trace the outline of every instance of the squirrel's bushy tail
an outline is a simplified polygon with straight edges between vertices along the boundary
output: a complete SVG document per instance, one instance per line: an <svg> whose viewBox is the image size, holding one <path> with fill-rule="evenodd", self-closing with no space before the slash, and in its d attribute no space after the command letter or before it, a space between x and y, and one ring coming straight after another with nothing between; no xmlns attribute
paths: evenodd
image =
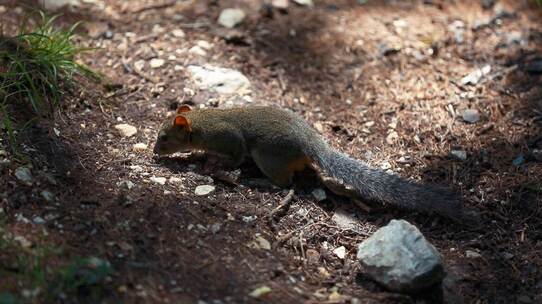
<svg viewBox="0 0 542 304"><path fill-rule="evenodd" d="M461 202L453 192L447 189L435 186L419 184L407 180L395 175L389 174L381 170L369 167L365 164L329 147L327 144L322 143L319 153L312 153L314 158L325 173L333 177L341 180L347 185L351 186L356 189L361 198L389 204L402 208L439 214L450 218L457 219L461 218L462 214Z"/></svg>

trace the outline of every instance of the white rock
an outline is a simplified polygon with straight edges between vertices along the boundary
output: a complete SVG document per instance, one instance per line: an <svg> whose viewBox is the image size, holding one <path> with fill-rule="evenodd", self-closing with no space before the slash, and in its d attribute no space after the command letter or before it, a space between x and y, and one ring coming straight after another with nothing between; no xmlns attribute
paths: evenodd
<svg viewBox="0 0 542 304"><path fill-rule="evenodd" d="M150 177L150 180L155 183L162 185L164 185L166 182L166 178L164 177L157 177L154 176Z"/></svg>
<svg viewBox="0 0 542 304"><path fill-rule="evenodd" d="M15 170L15 177L21 181L22 182L28 185L31 185L33 181L33 178L30 169L26 167L20 167Z"/></svg>
<svg viewBox="0 0 542 304"><path fill-rule="evenodd" d="M314 198L319 202L324 200L327 198L325 190L321 188L315 188L311 193Z"/></svg>
<svg viewBox="0 0 542 304"><path fill-rule="evenodd" d="M145 65L145 61L143 60L139 60L135 62L134 63L134 67L137 71L138 70L142 71Z"/></svg>
<svg viewBox="0 0 542 304"><path fill-rule="evenodd" d="M343 246L342 246L335 248L333 251L334 254L341 259L344 259L346 256L346 248Z"/></svg>
<svg viewBox="0 0 542 304"><path fill-rule="evenodd" d="M445 275L441 257L435 247L428 242L417 228L404 220L393 220L386 226L381 228L358 246L357 258L363 266L365 273L371 278L393 291L406 292L414 292L423 289L441 282Z"/></svg>
<svg viewBox="0 0 542 304"><path fill-rule="evenodd" d="M214 192L216 187L212 185L200 185L195 188L195 194L199 196L204 196L209 194L213 192L213 190Z"/></svg>
<svg viewBox="0 0 542 304"><path fill-rule="evenodd" d="M296 3L300 5L307 6L314 6L314 4L312 0L292 0Z"/></svg>
<svg viewBox="0 0 542 304"><path fill-rule="evenodd" d="M200 90L207 90L214 91L220 94L228 94L241 93L247 90L250 86L250 82L243 74L236 70L217 67L209 65L202 66L190 65L187 69L190 75Z"/></svg>
<svg viewBox="0 0 542 304"><path fill-rule="evenodd" d="M129 180L123 180L117 184L119 187L124 188L128 190L131 190L135 185L134 183Z"/></svg>
<svg viewBox="0 0 542 304"><path fill-rule="evenodd" d="M188 51L190 54L194 54L202 57L207 55L207 53L204 49L197 45L189 49Z"/></svg>
<svg viewBox="0 0 542 304"><path fill-rule="evenodd" d="M467 75L463 77L459 82L463 85L471 84L469 85L476 85L485 75L489 74L491 70L491 66L490 65L486 65L481 68L473 71Z"/></svg>
<svg viewBox="0 0 542 304"><path fill-rule="evenodd" d="M482 256L481 254L476 251L470 250L466 250L465 255L468 258L481 258Z"/></svg>
<svg viewBox="0 0 542 304"><path fill-rule="evenodd" d="M289 5L289 0L272 0L271 3L273 7L280 9L287 9Z"/></svg>
<svg viewBox="0 0 542 304"><path fill-rule="evenodd" d="M115 126L115 130L116 129L120 132L121 136L126 137L130 137L136 134L137 132L137 128L131 125L127 124L118 124L116 125Z"/></svg>
<svg viewBox="0 0 542 304"><path fill-rule="evenodd" d="M198 41L197 41L196 45L200 47L205 50L209 50L212 49L212 44L204 40L200 40Z"/></svg>
<svg viewBox="0 0 542 304"><path fill-rule="evenodd" d="M19 235L16 236L12 239L17 242L24 248L28 248L32 246L32 243L23 236Z"/></svg>
<svg viewBox="0 0 542 304"><path fill-rule="evenodd" d="M184 38L186 36L185 32L181 29L175 29L171 32L174 37L180 38Z"/></svg>
<svg viewBox="0 0 542 304"><path fill-rule="evenodd" d="M68 6L76 6L80 4L78 0L40 0L39 2L43 7L46 10L57 10L63 7Z"/></svg>
<svg viewBox="0 0 542 304"><path fill-rule="evenodd" d="M166 61L163 59L158 58L154 58L150 60L150 64L149 62L151 68L157 68L162 67L165 63Z"/></svg>
<svg viewBox="0 0 542 304"><path fill-rule="evenodd" d="M48 202L53 202L54 200L54 194L51 192L47 190L44 190L40 192L40 195Z"/></svg>
<svg viewBox="0 0 542 304"><path fill-rule="evenodd" d="M143 143L137 143L133 145L133 151L137 152L141 152L147 150L148 147L147 144Z"/></svg>
<svg viewBox="0 0 542 304"><path fill-rule="evenodd" d="M246 15L244 11L240 9L230 8L226 9L224 9L220 14L218 19L218 23L223 26L227 28L232 28L236 26L238 24L242 22Z"/></svg>

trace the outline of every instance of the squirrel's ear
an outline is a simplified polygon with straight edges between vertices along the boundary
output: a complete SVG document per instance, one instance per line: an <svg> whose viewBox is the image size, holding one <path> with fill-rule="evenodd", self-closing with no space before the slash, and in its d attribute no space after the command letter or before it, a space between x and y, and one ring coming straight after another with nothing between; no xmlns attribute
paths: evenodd
<svg viewBox="0 0 542 304"><path fill-rule="evenodd" d="M184 128L185 128L189 131L191 131L190 124L189 120L185 117L181 115L177 115L175 118L174 123L174 125Z"/></svg>
<svg viewBox="0 0 542 304"><path fill-rule="evenodd" d="M188 112L192 110L191 109L190 106L186 105L181 105L177 110L177 114L180 114L184 112Z"/></svg>

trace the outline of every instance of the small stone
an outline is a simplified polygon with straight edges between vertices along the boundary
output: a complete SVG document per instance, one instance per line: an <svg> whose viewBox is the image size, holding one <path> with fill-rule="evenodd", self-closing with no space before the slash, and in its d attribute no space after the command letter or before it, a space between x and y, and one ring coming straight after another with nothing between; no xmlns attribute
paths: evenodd
<svg viewBox="0 0 542 304"><path fill-rule="evenodd" d="M189 49L188 51L190 54L194 54L202 57L207 55L207 53L204 49L197 45Z"/></svg>
<svg viewBox="0 0 542 304"><path fill-rule="evenodd" d="M219 223L215 223L211 225L210 230L213 234L215 234L219 232L221 228L221 224Z"/></svg>
<svg viewBox="0 0 542 304"><path fill-rule="evenodd" d="M463 85L475 85L485 76L490 73L491 69L491 65L486 65L481 68L475 70L470 73L462 78L459 82Z"/></svg>
<svg viewBox="0 0 542 304"><path fill-rule="evenodd" d="M246 15L244 11L240 9L230 8L226 9L224 9L220 14L218 19L218 23L223 26L227 28L232 28L242 22Z"/></svg>
<svg viewBox="0 0 542 304"><path fill-rule="evenodd" d="M476 251L470 250L466 250L465 252L465 256L468 258L481 258L482 256L481 254Z"/></svg>
<svg viewBox="0 0 542 304"><path fill-rule="evenodd" d="M257 219L257 216L255 215L251 215L253 216L242 216L242 221L246 223L249 223Z"/></svg>
<svg viewBox="0 0 542 304"><path fill-rule="evenodd" d="M182 179L177 177L170 177L169 179L169 183L174 184L182 184Z"/></svg>
<svg viewBox="0 0 542 304"><path fill-rule="evenodd" d="M30 169L26 167L20 167L15 170L15 174L16 178L20 180L22 182L28 185L31 185L33 182L33 178Z"/></svg>
<svg viewBox="0 0 542 304"><path fill-rule="evenodd" d="M55 198L53 193L47 190L44 190L40 192L40 195L48 202L53 202Z"/></svg>
<svg viewBox="0 0 542 304"><path fill-rule="evenodd" d="M211 185L200 185L195 188L195 194L199 196L204 196L209 194L215 191L215 186Z"/></svg>
<svg viewBox="0 0 542 304"><path fill-rule="evenodd" d="M185 32L181 29L175 29L171 32L174 37L179 38L184 38L186 36Z"/></svg>
<svg viewBox="0 0 542 304"><path fill-rule="evenodd" d="M78 0L41 0L39 3L42 5L45 10L52 11L58 10L66 6L76 6L80 4Z"/></svg>
<svg viewBox="0 0 542 304"><path fill-rule="evenodd" d="M118 184L119 187L127 190L131 190L135 185L134 183L129 180L124 180L119 183Z"/></svg>
<svg viewBox="0 0 542 304"><path fill-rule="evenodd" d="M271 249L271 245L269 241L261 236L259 233L256 233L254 237L254 240L248 244L249 247L257 249L269 250Z"/></svg>
<svg viewBox="0 0 542 304"><path fill-rule="evenodd" d="M327 197L325 190L321 188L315 188L311 193L314 198L319 202L320 202L326 199Z"/></svg>
<svg viewBox="0 0 542 304"><path fill-rule="evenodd" d="M278 9L280 9L284 10L288 8L289 4L289 0L272 0L271 3L272 6Z"/></svg>
<svg viewBox="0 0 542 304"><path fill-rule="evenodd" d="M465 122L471 123L475 123L479 121L480 117L480 115L478 111L474 109L468 109L464 111L463 110L462 117Z"/></svg>
<svg viewBox="0 0 542 304"><path fill-rule="evenodd" d="M131 125L127 124L118 124L116 125L115 126L115 130L116 129L120 132L121 136L126 137L130 137L136 134L137 132L137 128Z"/></svg>
<svg viewBox="0 0 542 304"><path fill-rule="evenodd" d="M204 40L200 40L198 41L197 41L196 45L200 47L205 50L209 50L212 49L212 44Z"/></svg>
<svg viewBox="0 0 542 304"><path fill-rule="evenodd" d="M451 156L456 159L461 161L465 161L467 158L467 152L464 150L451 150L450 153Z"/></svg>
<svg viewBox="0 0 542 304"><path fill-rule="evenodd" d="M35 217L34 217L32 221L36 224L40 225L45 223L45 221L42 217L38 216L37 216Z"/></svg>
<svg viewBox="0 0 542 304"><path fill-rule="evenodd" d="M381 43L378 47L379 55L382 56L388 56L396 54L400 52L401 51L401 47L399 46L391 46L385 43Z"/></svg>
<svg viewBox="0 0 542 304"><path fill-rule="evenodd" d="M312 0L293 0L295 3L303 6L310 6L310 7L314 6L314 4Z"/></svg>
<svg viewBox="0 0 542 304"><path fill-rule="evenodd" d="M341 246L334 249L333 252L338 258L343 259L346 257L346 248L343 246Z"/></svg>
<svg viewBox="0 0 542 304"><path fill-rule="evenodd" d="M150 180L155 183L162 185L165 185L166 181L166 178L164 177L157 177L154 176L150 177Z"/></svg>
<svg viewBox="0 0 542 304"><path fill-rule="evenodd" d="M141 152L147 150L148 147L147 144L143 143L137 143L133 145L133 151L137 152Z"/></svg>
<svg viewBox="0 0 542 304"><path fill-rule="evenodd" d="M12 239L17 242L24 248L30 248L32 245L32 243L23 236L19 235L16 236Z"/></svg>
<svg viewBox="0 0 542 304"><path fill-rule="evenodd" d="M166 62L164 59L156 58L154 58L150 60L150 64L149 62L151 68L158 68L163 66Z"/></svg>
<svg viewBox="0 0 542 304"><path fill-rule="evenodd" d="M341 209L340 208L336 210L331 219L333 221L342 229L351 229L355 227L357 222L357 220L350 214L345 211L347 210Z"/></svg>
<svg viewBox="0 0 542 304"><path fill-rule="evenodd" d="M258 298L271 292L272 290L270 287L266 286L262 286L260 287L259 287L250 292L249 295L250 296L254 298Z"/></svg>
<svg viewBox="0 0 542 304"><path fill-rule="evenodd" d="M0 6L0 14L2 14L6 12L7 10L5 6L1 5Z"/></svg>
<svg viewBox="0 0 542 304"><path fill-rule="evenodd" d="M367 275L392 291L407 292L415 292L442 282L445 275L442 259L435 247L428 242L416 227L404 220L393 220L386 226L381 228L358 246L357 258L363 266Z"/></svg>
<svg viewBox="0 0 542 304"><path fill-rule="evenodd" d="M142 71L144 67L146 62L143 60L139 60L135 62L134 63L134 68L137 70Z"/></svg>

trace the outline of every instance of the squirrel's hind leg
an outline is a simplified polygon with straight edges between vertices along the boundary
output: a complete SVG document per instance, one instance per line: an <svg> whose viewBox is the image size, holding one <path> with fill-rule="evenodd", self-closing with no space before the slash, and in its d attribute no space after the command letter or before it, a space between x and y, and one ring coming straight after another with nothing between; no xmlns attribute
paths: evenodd
<svg viewBox="0 0 542 304"><path fill-rule="evenodd" d="M259 149L251 150L251 156L258 167L273 183L281 187L285 187L291 184L294 172L303 170L307 165L311 163L310 159L304 155L285 155L277 154L267 151L263 151Z"/></svg>

